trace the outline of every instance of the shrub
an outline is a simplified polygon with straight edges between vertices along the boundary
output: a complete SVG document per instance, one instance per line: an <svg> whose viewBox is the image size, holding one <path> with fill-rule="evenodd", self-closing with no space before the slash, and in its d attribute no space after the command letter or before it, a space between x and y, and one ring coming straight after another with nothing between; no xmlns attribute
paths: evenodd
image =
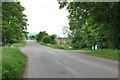
<svg viewBox="0 0 120 80"><path fill-rule="evenodd" d="M51 43L52 41L52 40L49 35L45 35L42 39L43 42L46 43Z"/></svg>
<svg viewBox="0 0 120 80"><path fill-rule="evenodd" d="M43 37L42 38L43 43L45 43L56 44L56 41L55 40L50 37L52 36L46 35Z"/></svg>
<svg viewBox="0 0 120 80"><path fill-rule="evenodd" d="M55 40L51 40L50 44L51 43L52 44L56 44L57 42Z"/></svg>
<svg viewBox="0 0 120 80"><path fill-rule="evenodd" d="M44 36L48 35L49 34L45 31L40 31L42 32L38 32L40 33L36 35L36 39L37 41L41 41Z"/></svg>
<svg viewBox="0 0 120 80"><path fill-rule="evenodd" d="M73 43L73 40L71 46L75 49L85 48L87 46L83 43L85 42L79 41L74 41Z"/></svg>
<svg viewBox="0 0 120 80"><path fill-rule="evenodd" d="M56 35L54 34L49 37L53 40L56 38Z"/></svg>

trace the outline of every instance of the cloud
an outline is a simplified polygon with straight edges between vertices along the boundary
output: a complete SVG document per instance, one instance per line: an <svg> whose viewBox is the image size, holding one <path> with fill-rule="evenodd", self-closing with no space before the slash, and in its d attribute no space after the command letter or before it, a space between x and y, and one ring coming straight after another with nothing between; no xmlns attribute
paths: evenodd
<svg viewBox="0 0 120 80"><path fill-rule="evenodd" d="M35 32L37 33L41 31L47 31L49 35L50 34L56 34L60 36L64 36L62 34L62 30L63 26L64 26L68 25L68 21L67 17L68 13L66 10L67 9L59 9L59 5L57 1L58 0L28 0L30 1L26 0L20 0L22 5L27 9L23 12L27 15L28 20L28 24L31 26L28 27L28 31L31 32Z"/></svg>

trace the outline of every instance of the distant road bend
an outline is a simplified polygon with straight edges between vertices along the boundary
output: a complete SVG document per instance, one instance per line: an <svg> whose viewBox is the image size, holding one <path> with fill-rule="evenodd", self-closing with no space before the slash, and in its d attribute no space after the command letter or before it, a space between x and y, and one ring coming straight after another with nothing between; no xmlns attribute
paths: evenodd
<svg viewBox="0 0 120 80"><path fill-rule="evenodd" d="M111 60L97 57L86 55L82 53L85 53L89 51L72 50L65 50L55 49L41 45L32 40L27 40L27 44L26 47L23 47L19 49L28 56L28 58L27 69L26 67L24 78L117 78L118 76L118 61Z"/></svg>

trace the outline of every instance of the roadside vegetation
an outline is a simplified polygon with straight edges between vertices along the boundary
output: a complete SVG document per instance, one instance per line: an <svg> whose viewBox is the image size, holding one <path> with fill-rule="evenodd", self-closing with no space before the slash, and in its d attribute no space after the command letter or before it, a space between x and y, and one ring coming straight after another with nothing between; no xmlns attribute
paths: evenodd
<svg viewBox="0 0 120 80"><path fill-rule="evenodd" d="M26 41L20 41L20 43L9 44L2 47L2 80L5 80L11 78L22 78L22 77L26 63L26 55L19 50L18 47L24 47L26 45Z"/></svg>
<svg viewBox="0 0 120 80"><path fill-rule="evenodd" d="M27 31L27 24L28 26L27 21L28 21L26 17L28 17L22 12L26 9L19 3L21 2L2 2L2 45L4 45L18 43L22 40L26 38L27 38L28 31L27 33L26 29Z"/></svg>
<svg viewBox="0 0 120 80"><path fill-rule="evenodd" d="M22 78L23 73L26 63L26 55L21 52L17 47L6 47L2 49L2 80L6 80L10 78Z"/></svg>
<svg viewBox="0 0 120 80"><path fill-rule="evenodd" d="M13 45L11 46L20 47L25 47L26 43L26 42L27 41L23 40L18 43L11 44Z"/></svg>
<svg viewBox="0 0 120 80"><path fill-rule="evenodd" d="M71 48L71 46L70 45L62 44L61 45L55 44L48 44L41 42L36 42L42 45L46 46L57 49L68 50L82 50L91 51L87 53L84 53L92 56L95 56L105 58L116 60L120 60L120 58L118 54L118 50L116 48L115 50L111 49L102 49L92 50L91 48L87 48L75 49Z"/></svg>
<svg viewBox="0 0 120 80"><path fill-rule="evenodd" d="M113 50L114 49L99 49L97 50L93 50L90 52L86 54L88 54L94 56L106 58L116 60L120 60L119 53L117 49Z"/></svg>
<svg viewBox="0 0 120 80"><path fill-rule="evenodd" d="M60 9L65 8L66 8L69 13L68 17L69 21L69 30L71 30L71 32L67 34L69 36L71 40L71 44L73 48L84 48L88 47L91 48L91 46L98 45L99 45L103 48L112 49L120 49L120 29L119 25L120 27L119 21L120 23L120 19L117 18L120 17L119 10L120 12L119 7L120 3L116 2L106 2L108 3L100 2L67 2L61 2L59 1L60 6L59 7Z"/></svg>
<svg viewBox="0 0 120 80"><path fill-rule="evenodd" d="M19 3L21 2L2 2L2 15L1 13L2 17L2 44L0 41L0 46L3 46L1 47L3 48L0 47L2 52L2 54L0 54L0 55L2 58L2 80L9 80L9 78L22 78L22 76L26 63L26 55L21 52L18 48L19 47L24 47L26 45L26 41L23 40L27 39L27 36L28 32L26 31L27 29L27 21L26 17L28 17L22 12L26 9ZM1 69L1 65L0 67Z"/></svg>
<svg viewBox="0 0 120 80"><path fill-rule="evenodd" d="M36 42L42 45L46 46L57 49L70 50L85 50L92 51L90 50L92 49L88 48L75 49L74 49L70 46L72 45L66 44L52 44L48 43L48 44L41 42L38 41Z"/></svg>
<svg viewBox="0 0 120 80"><path fill-rule="evenodd" d="M33 40L36 39L38 43L39 42L42 42L48 44L56 44L55 37L56 39L56 35L55 34L49 35L48 34L46 31L40 31L39 34L33 35L28 37Z"/></svg>
<svg viewBox="0 0 120 80"><path fill-rule="evenodd" d="M118 3L112 2L113 3L107 2L108 3L98 2L90 2L92 3L86 2L61 2L59 1L60 6L58 7L61 9L63 9L65 6L69 13L68 17L69 21L69 30L66 26L65 30L71 40L71 45L74 49L91 48L92 46L99 45L101 46L101 49L96 50L92 50L92 51L88 53L90 55L102 57L111 59L120 60L119 55L120 52L117 51L120 49L120 29L119 25L120 27L119 21L120 23L120 18L118 21L118 17L120 17L119 10L120 12L119 7L120 3L116 2ZM113 18L114 16L114 20ZM69 31L70 29L70 33Z"/></svg>
<svg viewBox="0 0 120 80"><path fill-rule="evenodd" d="M70 50L72 49L68 47L70 47L70 45L66 45L62 44L61 45L55 44L49 44L51 43L48 44L41 42L38 41L36 42L42 45L43 45L57 49L62 49L66 50Z"/></svg>
<svg viewBox="0 0 120 80"><path fill-rule="evenodd" d="M85 47L77 48L72 45L79 46L79 44L73 44L72 42L64 44L63 45L62 41L60 41L59 45L55 39L57 38L58 39L55 35L52 39L51 36L47 34L48 33L44 31L42 32L41 32L38 34L34 36L32 36L34 35L30 36L30 38L35 40L36 38L36 42L42 45L44 45L52 48L66 50L84 50L91 51L87 53L88 55L101 57L110 59L119 60L120 60L120 58L118 56L118 49L117 49L103 48L105 47L96 50L92 50L92 46L90 47ZM59 40L62 40L62 38L59 38ZM50 42L52 41L55 43ZM41 33L42 35L43 36L40 35ZM41 37L40 39L38 38ZM38 36L39 35L41 36Z"/></svg>
<svg viewBox="0 0 120 80"><path fill-rule="evenodd" d="M87 54L93 56L101 57L115 60L120 60L119 56L118 55L118 51L116 48L115 50L111 49L101 49L93 50L89 48L73 49L73 47L72 49L70 45L60 44L62 45L54 44L47 44L42 42L38 42L39 44L53 48L57 49L68 50L82 50L91 51L85 54Z"/></svg>

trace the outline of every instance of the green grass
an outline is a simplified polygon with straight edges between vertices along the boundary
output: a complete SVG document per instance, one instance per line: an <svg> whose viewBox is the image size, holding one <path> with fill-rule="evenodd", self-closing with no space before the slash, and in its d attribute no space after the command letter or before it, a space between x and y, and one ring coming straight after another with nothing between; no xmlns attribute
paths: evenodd
<svg viewBox="0 0 120 80"><path fill-rule="evenodd" d="M8 78L22 78L22 76L26 63L26 55L21 52L17 47L24 47L26 45L26 41L21 41L20 43L8 44L4 46L3 45L2 54L2 77L3 79L1 80L6 80Z"/></svg>
<svg viewBox="0 0 120 80"><path fill-rule="evenodd" d="M65 50L86 50L91 51L91 49L87 48L78 49L68 48L71 47L70 45L66 44L60 44L62 45L54 44L48 44L36 41L38 42L36 43L40 43L39 44L47 46L52 48Z"/></svg>
<svg viewBox="0 0 120 80"><path fill-rule="evenodd" d="M64 44L60 45L57 44L53 45L47 44L47 46L57 49L65 49L63 50L68 49L72 49L68 47L70 47L70 45L62 45Z"/></svg>
<svg viewBox="0 0 120 80"><path fill-rule="evenodd" d="M26 45L26 41L21 41L20 43L16 43L12 44L13 46L18 47L24 47Z"/></svg>
<svg viewBox="0 0 120 80"><path fill-rule="evenodd" d="M21 78L26 64L26 55L21 52L17 47L11 47L13 48L9 47L6 47L8 48L3 48L2 51L2 76L3 80L6 80L8 78Z"/></svg>
<svg viewBox="0 0 120 80"><path fill-rule="evenodd" d="M37 42L42 45L43 45L57 49L70 50L81 50L92 51L86 54L88 54L94 56L96 56L110 59L119 60L120 60L120 57L118 57L118 50L108 49L104 49L92 50L89 48L76 49L70 48L69 49L70 45L60 45L56 44L52 45L53 44L46 44L41 42Z"/></svg>
<svg viewBox="0 0 120 80"><path fill-rule="evenodd" d="M66 45L62 44L63 45L53 44L48 44L40 42L36 42L38 43L42 45L43 45L57 49L65 49L63 50L68 49L72 49L68 47L70 47L70 45Z"/></svg>
<svg viewBox="0 0 120 80"><path fill-rule="evenodd" d="M109 49L99 49L97 50L93 50L87 54L89 54L95 56L106 58L110 59L119 60L120 60L120 58L118 56L118 50L116 49L117 50Z"/></svg>

